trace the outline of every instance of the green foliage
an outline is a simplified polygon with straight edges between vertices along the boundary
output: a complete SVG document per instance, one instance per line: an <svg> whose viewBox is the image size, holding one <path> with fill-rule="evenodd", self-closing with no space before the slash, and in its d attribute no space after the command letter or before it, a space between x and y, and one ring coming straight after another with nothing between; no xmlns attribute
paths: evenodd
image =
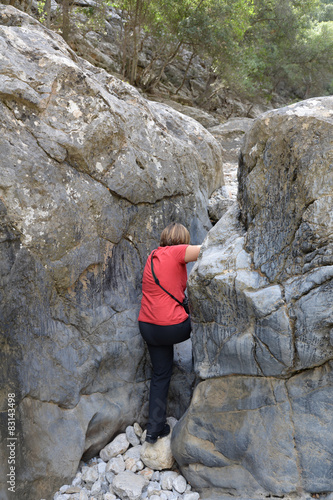
<svg viewBox="0 0 333 500"><path fill-rule="evenodd" d="M333 72L331 57L333 40L331 28L324 23L319 23L318 18L322 6L318 0L253 0L254 9L251 21L251 26L246 33L240 47L239 56L244 66L243 71L248 77L244 81L252 92L283 92L287 94L293 92L298 98L303 98L318 94L325 94L328 90L328 81L332 78Z"/></svg>
<svg viewBox="0 0 333 500"><path fill-rule="evenodd" d="M37 1L38 13L38 19L41 23L45 22L46 17L45 8L46 0L39 0Z"/></svg>
<svg viewBox="0 0 333 500"><path fill-rule="evenodd" d="M322 0L320 8L318 17L319 21L324 22L329 21L333 21L333 0Z"/></svg>
<svg viewBox="0 0 333 500"><path fill-rule="evenodd" d="M333 72L332 60L333 46L333 0L96 0L95 7L77 8L75 12L84 14L86 22L78 21L81 16L76 16L76 23L82 22L79 28L83 31L93 30L104 32L107 9L110 5L122 11L122 29L118 36L118 44L121 52L123 77L146 90L151 90L159 84L168 65L185 49L189 52L188 65L182 82L174 92L179 92L186 79L186 74L195 56L200 56L210 65L212 73L218 76L224 83L245 94L265 94L268 98L277 92L301 98L332 92ZM46 0L38 0L40 21L45 22ZM145 61L140 57L145 47L149 47L151 59Z"/></svg>

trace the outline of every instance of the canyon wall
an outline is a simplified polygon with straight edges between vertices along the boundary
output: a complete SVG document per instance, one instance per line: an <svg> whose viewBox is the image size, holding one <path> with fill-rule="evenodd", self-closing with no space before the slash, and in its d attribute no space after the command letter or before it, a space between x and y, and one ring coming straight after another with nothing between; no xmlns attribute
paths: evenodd
<svg viewBox="0 0 333 500"><path fill-rule="evenodd" d="M134 88L77 57L61 38L27 15L9 6L1 5L0 12L1 73L0 78L0 116L2 133L0 139L1 293L1 449L2 499L11 498L7 482L8 465L7 430L9 394L15 394L16 480L16 498L34 500L47 498L75 475L80 458L93 456L116 434L135 421L145 423L150 372L147 353L138 329L137 318L141 295L141 276L147 255L158 244L161 231L169 222L178 221L188 226L193 243L200 243L211 226L207 212L208 197L223 184L221 149L215 139L197 122L160 103L147 102ZM178 418L190 400L193 377L188 368L175 374L171 391L171 411Z"/></svg>
<svg viewBox="0 0 333 500"><path fill-rule="evenodd" d="M196 388L190 407L175 429L173 436L173 451L184 475L205 496L250 498L310 494L326 494L333 491L332 429L333 425L333 212L333 97L314 99L266 113L256 120L247 135L241 151L238 175L239 187L238 200L211 230L204 243L202 252L189 280L193 328L193 347L196 373L203 380Z"/></svg>

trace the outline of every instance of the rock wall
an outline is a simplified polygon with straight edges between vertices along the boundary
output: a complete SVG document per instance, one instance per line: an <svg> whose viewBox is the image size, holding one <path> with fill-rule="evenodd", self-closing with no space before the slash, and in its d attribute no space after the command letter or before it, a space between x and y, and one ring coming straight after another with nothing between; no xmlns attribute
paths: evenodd
<svg viewBox="0 0 333 500"><path fill-rule="evenodd" d="M206 496L230 495L242 498L312 494L326 494L333 491L332 429L333 425L333 195L333 97L310 100L265 114L256 120L247 135L241 154L238 174L239 184L238 201L210 231L204 243L203 251L190 276L189 287L192 310L195 369L202 382L197 386L189 409L175 429L173 436L173 452L187 479Z"/></svg>
<svg viewBox="0 0 333 500"><path fill-rule="evenodd" d="M1 450L2 499L11 498L7 482L8 393L15 393L16 428L15 475L17 498L32 500L48 499L59 487L74 476L81 456L90 457L108 443L115 434L137 419L144 424L150 368L137 324L143 267L148 254L158 243L161 230L174 219L189 227L193 243L201 242L211 225L207 213L208 196L223 183L221 149L213 137L193 119L183 116L165 105L146 101L132 87L78 58L59 36L41 26L38 22L12 7L1 5L0 12L1 73L0 78L0 115L2 134L0 139L1 285ZM172 391L180 412L184 410L190 396L190 377L181 371ZM179 392L185 388L185 397L181 398Z"/></svg>

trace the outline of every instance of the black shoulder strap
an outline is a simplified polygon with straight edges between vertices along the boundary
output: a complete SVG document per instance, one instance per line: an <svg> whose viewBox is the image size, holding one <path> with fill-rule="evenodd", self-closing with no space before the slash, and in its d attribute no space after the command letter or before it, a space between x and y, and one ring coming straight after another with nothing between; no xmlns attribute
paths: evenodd
<svg viewBox="0 0 333 500"><path fill-rule="evenodd" d="M154 250L151 257L151 268L152 274L156 284L165 292L177 302L181 305L183 304L175 297L162 286L156 276L154 270L153 263L153 259L155 251L156 250Z"/></svg>

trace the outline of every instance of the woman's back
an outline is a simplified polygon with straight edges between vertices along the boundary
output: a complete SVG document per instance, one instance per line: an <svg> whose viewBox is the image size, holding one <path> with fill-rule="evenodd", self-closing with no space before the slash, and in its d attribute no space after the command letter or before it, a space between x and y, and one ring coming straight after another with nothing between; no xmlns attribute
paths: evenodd
<svg viewBox="0 0 333 500"><path fill-rule="evenodd" d="M151 271L151 263L152 253L147 260L143 275L141 308L138 320L141 321L161 325L170 325L180 323L186 320L188 316L183 307L178 303L156 284ZM153 262L154 272L161 285L181 302L183 302L187 279L187 272L185 258L185 253L188 245L186 244L158 247L154 252Z"/></svg>

